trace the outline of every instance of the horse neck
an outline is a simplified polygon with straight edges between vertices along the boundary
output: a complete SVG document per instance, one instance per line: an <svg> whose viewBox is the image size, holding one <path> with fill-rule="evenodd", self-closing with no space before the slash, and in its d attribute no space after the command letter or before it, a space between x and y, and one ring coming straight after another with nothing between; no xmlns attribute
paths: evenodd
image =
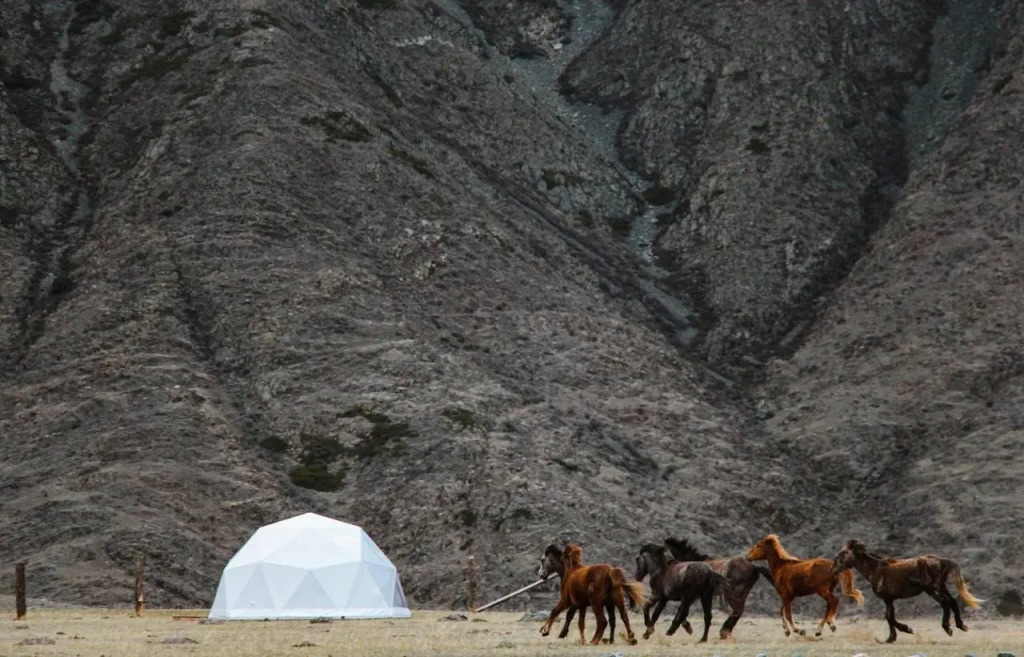
<svg viewBox="0 0 1024 657"><path fill-rule="evenodd" d="M871 582L885 569L885 564L882 559L866 554L854 555L854 565L861 574Z"/></svg>
<svg viewBox="0 0 1024 657"><path fill-rule="evenodd" d="M774 573L785 564L790 562L788 560L783 558L780 552L781 545L777 547L775 543L769 543L765 552L770 571Z"/></svg>

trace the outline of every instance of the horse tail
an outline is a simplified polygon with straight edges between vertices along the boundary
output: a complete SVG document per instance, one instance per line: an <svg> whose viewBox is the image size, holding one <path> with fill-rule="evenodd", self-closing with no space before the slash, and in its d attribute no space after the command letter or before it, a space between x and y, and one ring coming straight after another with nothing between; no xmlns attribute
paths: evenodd
<svg viewBox="0 0 1024 657"><path fill-rule="evenodd" d="M721 574L715 571L711 571L710 576L711 580L715 587L717 592L721 593L722 591L729 582L728 578ZM723 596L724 599L724 593Z"/></svg>
<svg viewBox="0 0 1024 657"><path fill-rule="evenodd" d="M976 609L982 601L971 594L964 579L960 568L958 564L952 560L948 560L947 568L950 576L957 589L959 596L965 605Z"/></svg>
<svg viewBox="0 0 1024 657"><path fill-rule="evenodd" d="M612 571L612 586L621 588L622 592L629 602L630 609L635 610L638 605L642 606L646 600L644 585L640 582L627 578L624 571L620 568L614 568Z"/></svg>
<svg viewBox="0 0 1024 657"><path fill-rule="evenodd" d="M626 595L629 601L630 610L635 610L637 606L643 606L646 600L645 590L643 584L635 580L629 580L623 584L623 591Z"/></svg>
<svg viewBox="0 0 1024 657"><path fill-rule="evenodd" d="M854 572L851 568L842 572L837 576L841 585L842 593L856 601L859 607L864 604L864 598L861 592L854 585Z"/></svg>
<svg viewBox="0 0 1024 657"><path fill-rule="evenodd" d="M765 579L773 586L775 585L774 579L771 573L770 569L764 566L759 566L755 565L754 567L756 572L758 573Z"/></svg>

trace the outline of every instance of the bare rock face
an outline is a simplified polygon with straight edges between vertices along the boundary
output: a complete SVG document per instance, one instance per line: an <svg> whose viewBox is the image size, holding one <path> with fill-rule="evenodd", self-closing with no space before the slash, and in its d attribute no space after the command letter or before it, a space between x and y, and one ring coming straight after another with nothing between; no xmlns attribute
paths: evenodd
<svg viewBox="0 0 1024 657"><path fill-rule="evenodd" d="M575 98L626 111L617 139L624 163L652 183L645 196L656 208L655 254L674 284L699 301L709 327L700 347L710 361L737 366L787 347L805 327L814 302L854 263L872 230L885 215L906 175L899 113L905 101L905 86L922 73L932 15L921 2L909 0L855 7L846 2L790 3L784 7L754 3L689 2L685 11L666 11L655 3L632 3L622 10L612 28L565 72L562 85Z"/></svg>
<svg viewBox="0 0 1024 657"><path fill-rule="evenodd" d="M948 552L964 561L973 581L999 582L998 591L1021 588L1019 564L1020 532L1012 518L1021 517L1019 445L1024 425L1024 319L1018 287L1024 272L1024 160L1012 154L1024 149L1021 132L1024 10L1009 10L991 50L990 67L971 102L942 143L912 175L889 221L873 238L868 249L792 360L773 362L765 397L775 400L779 412L766 424L773 440L813 463L819 485L833 491L830 515L845 518L846 523L819 523L820 541L833 545L848 537L865 536L895 551Z"/></svg>
<svg viewBox="0 0 1024 657"><path fill-rule="evenodd" d="M134 557L147 555L150 604L208 604L223 564L257 526L312 510L362 525L397 564L414 605L464 606L463 568L475 555L482 596L495 597L529 581L548 542L582 540L587 560L631 564L637 544L673 534L691 538L708 553L739 553L768 530L785 534L795 553L832 553L851 530L896 550L944 547L976 572L981 595L1018 562L988 500L1009 495L1020 376L1012 347L1019 339L1019 199L1020 9L1004 9L985 52L932 36L965 34L956 11L938 17L927 1L799 3L770 9L743 2L654 3L341 0L322 2L12 2L0 11L0 480L4 481L3 559L29 559L33 595L103 605L129 600ZM921 110L936 81L956 90L939 112ZM937 74L934 40L952 63Z"/></svg>

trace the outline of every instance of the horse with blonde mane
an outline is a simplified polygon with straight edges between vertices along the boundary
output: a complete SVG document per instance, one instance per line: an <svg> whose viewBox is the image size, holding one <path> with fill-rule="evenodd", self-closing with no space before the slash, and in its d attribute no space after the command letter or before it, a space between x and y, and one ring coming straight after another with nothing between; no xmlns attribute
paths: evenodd
<svg viewBox="0 0 1024 657"><path fill-rule="evenodd" d="M792 631L805 636L805 631L796 627L792 617L792 603L795 598L816 594L824 599L827 604L825 615L819 623L815 636L821 636L825 623L834 632L836 628L834 622L840 600L833 592L837 584L841 585L842 593L862 605L864 600L862 593L854 587L854 578L849 570L833 574L833 561L826 558L800 559L788 553L781 544L777 535L771 534L758 541L747 553L747 560L767 560L772 576L774 585L782 601L781 613L785 635L789 636Z"/></svg>
<svg viewBox="0 0 1024 657"><path fill-rule="evenodd" d="M582 548L576 544L567 544L561 555L561 575L560 598L539 632L544 636L548 635L552 625L562 611L570 610L566 624L559 636L564 637L568 631L568 624L574 610L579 612L578 625L581 645L586 643L584 634L586 609L590 606L597 620L597 627L590 644L595 645L601 642L607 623L604 608L609 600L618 610L627 632L626 642L633 644L637 643L625 609L625 599L629 600L630 608L644 604L645 597L642 583L628 579L623 569L606 564L582 565ZM544 578L551 573L546 571L551 567L545 565L554 546L549 546L542 561L540 576ZM613 643L615 636L611 636L605 643Z"/></svg>
<svg viewBox="0 0 1024 657"><path fill-rule="evenodd" d="M893 559L869 551L863 542L853 539L847 542L834 561L833 573L850 572L849 568L856 568L869 582L874 593L885 602L886 609L885 618L889 625L890 634L886 642L891 643L897 639L896 630L913 635L913 630L907 625L896 620L893 600L918 596L922 591L937 601L943 609L942 628L949 635L954 634L949 624L951 611L955 618L956 627L965 632L969 630L962 620L959 605L947 587L947 580L953 582L964 605L974 608L979 606L980 600L972 595L968 589L958 564L953 560L930 554L904 559Z"/></svg>

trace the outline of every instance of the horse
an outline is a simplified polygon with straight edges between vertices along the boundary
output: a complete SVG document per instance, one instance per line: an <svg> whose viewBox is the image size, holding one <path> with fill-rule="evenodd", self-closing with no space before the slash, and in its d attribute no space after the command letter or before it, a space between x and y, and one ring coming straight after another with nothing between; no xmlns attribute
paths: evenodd
<svg viewBox="0 0 1024 657"><path fill-rule="evenodd" d="M584 635L586 610L588 606L592 609L597 620L597 627L590 644L595 645L600 643L607 624L604 609L608 607L611 620L612 636L605 642L614 643L614 617L612 609L616 607L626 627L628 643L635 644L636 640L625 609L625 598L629 600L631 609L645 601L643 585L639 582L628 580L623 569L604 564L586 566L582 564L582 548L576 544L567 544L563 552L553 545L546 549L538 575L544 578L557 571L561 575L560 597L540 631L543 636L547 636L553 623L562 611L568 609L566 622L558 638L564 638L567 634L573 614L578 610L580 614L578 624L581 645L586 644ZM561 566L560 572L548 562L557 555Z"/></svg>
<svg viewBox="0 0 1024 657"><path fill-rule="evenodd" d="M970 593L964 580L959 565L953 560L929 554L903 559L893 559L869 551L863 542L853 539L847 542L835 559L832 569L833 573L848 572L850 568L856 568L871 585L872 591L884 601L886 608L885 617L889 626L889 636L886 643L896 642L897 630L913 635L913 630L907 625L896 620L893 600L917 597L922 591L937 601L943 609L942 628L949 635L954 634L948 622L952 611L957 628L965 632L969 629L962 621L960 606L947 588L947 581L952 580L963 603L968 607L977 608L981 601Z"/></svg>
<svg viewBox="0 0 1024 657"><path fill-rule="evenodd" d="M782 601L781 613L784 631L787 637L794 631L802 636L806 635L805 631L796 627L792 617L792 602L795 598L816 594L827 601L826 614L818 625L815 636L820 636L826 623L832 631L836 630L834 622L840 600L832 593L838 582L842 588L842 593L862 605L864 600L862 593L854 587L852 572L833 573L831 560L824 558L802 560L788 553L782 546L777 535L771 534L758 541L745 556L749 560L767 560L772 575L775 587Z"/></svg>
<svg viewBox="0 0 1024 657"><path fill-rule="evenodd" d="M560 579L564 578L563 551L551 543L545 550L541 558L541 563L537 574L540 579L545 580L555 573ZM614 596L607 596L604 601L604 608L607 615L610 638L602 641L609 643L614 643L615 629L615 613L616 609ZM569 607L566 614L564 625L557 637L564 638L568 635L569 628L576 611L576 607ZM547 635L542 626L541 633Z"/></svg>
<svg viewBox="0 0 1024 657"><path fill-rule="evenodd" d="M648 544L641 547L637 560L636 580L641 581L649 574L650 578L651 597L645 604L643 609L646 628L643 638L648 639L654 631L655 624L667 602L673 600L680 600L680 606L666 633L672 636L680 625L691 635L692 629L687 617L692 602L699 597L702 605L704 617L704 632L698 643L706 643L711 623L713 598L717 591L728 582L726 577L714 571L709 564L703 561L676 561L667 547L654 544ZM653 605L654 613L648 614Z"/></svg>
<svg viewBox="0 0 1024 657"><path fill-rule="evenodd" d="M670 538L665 538L664 543L677 561L702 561L708 563L714 571L724 576L728 582L719 590L731 613L723 624L720 630L720 638L724 640L730 638L733 629L744 612L746 599L759 577L764 577L768 582L774 584L770 571L762 566L756 566L742 556L728 557L711 557L701 552L685 539Z"/></svg>

